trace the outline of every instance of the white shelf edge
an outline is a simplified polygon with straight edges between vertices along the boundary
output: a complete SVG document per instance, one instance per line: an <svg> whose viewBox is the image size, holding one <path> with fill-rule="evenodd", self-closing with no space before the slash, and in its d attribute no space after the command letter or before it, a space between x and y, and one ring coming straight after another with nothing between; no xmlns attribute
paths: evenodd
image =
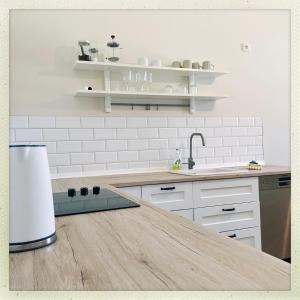
<svg viewBox="0 0 300 300"><path fill-rule="evenodd" d="M170 72L177 73L182 75L197 74L204 76L211 77L215 77L227 74L229 73L227 71L209 70L190 69L180 68L165 67L151 66L144 66L131 64L115 63L104 62L82 61L76 61L74 65L74 70L92 70L97 71L112 70L110 71L125 69L131 69L146 70L157 71Z"/></svg>
<svg viewBox="0 0 300 300"><path fill-rule="evenodd" d="M149 93L135 92L117 91L113 91L107 92L103 90L94 90L90 91L82 90L78 90L75 95L75 96L82 97L93 97L104 98L108 96L119 98L133 97L138 98L147 98L152 99L150 98L156 99L154 98L173 99L175 98L180 99L189 99L194 98L197 100L203 99L204 100L215 100L224 98L228 98L228 95L212 95L214 94L206 95L197 94L199 95L184 94L176 93L171 94L163 93Z"/></svg>

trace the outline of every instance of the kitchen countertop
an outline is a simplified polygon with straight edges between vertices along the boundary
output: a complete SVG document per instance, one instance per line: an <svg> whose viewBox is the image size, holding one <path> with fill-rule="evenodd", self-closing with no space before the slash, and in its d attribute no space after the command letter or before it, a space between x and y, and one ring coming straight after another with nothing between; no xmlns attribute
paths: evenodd
<svg viewBox="0 0 300 300"><path fill-rule="evenodd" d="M70 178L61 178L52 180L54 187L57 185L63 184L69 187L78 188L84 185L89 186L103 184L108 184L117 187L139 186L144 185L183 182L187 182L203 180L225 179L230 178L235 178L250 177L281 174L287 174L291 172L290 168L281 166L264 166L262 170L250 170L244 173L234 172L224 174L210 174L189 176L171 173L166 171L160 172L144 173L124 174L101 176L82 177Z"/></svg>
<svg viewBox="0 0 300 300"><path fill-rule="evenodd" d="M38 250L22 253L10 254L10 290L17 290L290 290L290 264L219 234L179 216L166 211L151 204L126 194L128 198L141 204L140 207L56 218L56 228L58 239L55 244ZM151 180L151 174L125 175L118 181L116 176L106 176L103 182L111 178L110 183L116 186L127 186L153 183L169 182L201 180L190 176L162 173L153 173L156 177ZM64 191L69 187L91 186L97 183L103 185L100 177L57 179L52 182L54 192ZM288 170L264 167L264 171L255 171L252 176L290 173ZM107 187L123 195L124 193L111 186ZM220 179L213 176L204 179Z"/></svg>

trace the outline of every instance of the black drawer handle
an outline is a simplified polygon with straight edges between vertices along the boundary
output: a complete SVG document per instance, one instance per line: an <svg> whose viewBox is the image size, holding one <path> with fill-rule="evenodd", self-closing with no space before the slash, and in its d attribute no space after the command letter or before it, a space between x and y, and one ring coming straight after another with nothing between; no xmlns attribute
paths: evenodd
<svg viewBox="0 0 300 300"><path fill-rule="evenodd" d="M164 187L166 188L161 187L162 192L163 191L168 190L175 190L175 189L174 185L173 187Z"/></svg>
<svg viewBox="0 0 300 300"><path fill-rule="evenodd" d="M230 238L235 238L236 236L236 234L232 234L232 235L227 236Z"/></svg>
<svg viewBox="0 0 300 300"><path fill-rule="evenodd" d="M235 208L229 208L227 209L223 208L222 211L235 211Z"/></svg>

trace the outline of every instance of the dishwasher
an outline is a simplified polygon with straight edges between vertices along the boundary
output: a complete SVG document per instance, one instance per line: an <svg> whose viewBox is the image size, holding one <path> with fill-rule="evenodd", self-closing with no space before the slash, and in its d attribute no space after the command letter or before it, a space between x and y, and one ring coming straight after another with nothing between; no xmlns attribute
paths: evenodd
<svg viewBox="0 0 300 300"><path fill-rule="evenodd" d="M288 261L291 259L291 175L273 175L271 176L263 176L259 178L259 193L260 205L261 225L261 229L262 251L281 259Z"/></svg>

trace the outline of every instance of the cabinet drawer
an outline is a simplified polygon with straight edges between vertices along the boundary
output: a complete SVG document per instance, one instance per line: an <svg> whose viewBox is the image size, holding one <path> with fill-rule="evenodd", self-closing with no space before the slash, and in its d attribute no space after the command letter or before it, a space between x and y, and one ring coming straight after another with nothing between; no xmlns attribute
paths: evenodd
<svg viewBox="0 0 300 300"><path fill-rule="evenodd" d="M182 210L172 211L172 213L174 213L178 215L182 216L192 221L194 220L194 216L193 209L185 209L187 210Z"/></svg>
<svg viewBox="0 0 300 300"><path fill-rule="evenodd" d="M147 185L142 187L142 197L143 199L168 210L176 210L193 208L193 200L192 181L187 183L173 183L158 185Z"/></svg>
<svg viewBox="0 0 300 300"><path fill-rule="evenodd" d="M194 201L195 207L202 207L219 205L236 203L251 202L255 201L259 203L258 180L256 176L251 178L238 178L234 179L214 180L194 182L193 187Z"/></svg>
<svg viewBox="0 0 300 300"><path fill-rule="evenodd" d="M255 227L253 228L249 228L237 230L228 231L224 232L219 232L222 234L233 239L253 247L259 250L261 250L261 234L260 227Z"/></svg>
<svg viewBox="0 0 300 300"><path fill-rule="evenodd" d="M260 218L259 203L255 202L251 202L249 203L235 204L218 206L201 208L194 209L194 216L195 222L202 225L207 226L219 232L224 231L239 229L250 227L260 226Z"/></svg>
<svg viewBox="0 0 300 300"><path fill-rule="evenodd" d="M122 191L128 193L128 194L136 197L141 198L141 186L134 186L132 187L128 187L118 188Z"/></svg>

